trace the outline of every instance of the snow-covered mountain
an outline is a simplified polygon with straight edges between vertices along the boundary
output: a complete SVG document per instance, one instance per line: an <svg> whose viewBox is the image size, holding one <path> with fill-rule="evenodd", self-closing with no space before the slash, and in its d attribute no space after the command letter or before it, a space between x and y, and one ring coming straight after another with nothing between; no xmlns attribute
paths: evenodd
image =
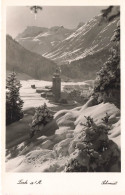
<svg viewBox="0 0 125 195"><path fill-rule="evenodd" d="M50 51L56 46L63 40L70 35L73 31L74 30L67 29L62 26L55 26L51 28L47 28L34 26L28 26L25 30L16 37L16 40L23 46L27 49L34 52L42 55L43 54Z"/></svg>
<svg viewBox="0 0 125 195"><path fill-rule="evenodd" d="M59 64L65 64L70 63L77 60L82 59L88 56L88 55L92 55L105 49L109 49L107 48L111 45L110 40L113 34L114 29L115 30L118 19L116 18L112 21L108 23L106 22L100 22L100 16L97 16L95 17L83 25L71 34L58 44L58 46L55 46L53 50L50 52L45 53L44 56L50 59L55 61Z"/></svg>
<svg viewBox="0 0 125 195"><path fill-rule="evenodd" d="M49 29L41 27L26 27L28 28L15 39L24 47L33 52L38 53L47 58L55 62L60 66L61 64L61 73L64 77L69 78L75 80L80 80L95 79L97 73L103 65L109 56L109 50L112 45L111 39L113 35L116 28L119 17L119 6L114 6L116 7L111 6L112 12L108 12L108 8L106 11L102 10L102 14L96 16L86 23L80 22L76 29L72 30L66 29L63 26L59 27L53 27ZM107 20L106 18L110 18Z"/></svg>
<svg viewBox="0 0 125 195"><path fill-rule="evenodd" d="M118 19L119 21L119 16L117 16L113 18L109 21L103 20L102 19L101 15L95 17L89 21L85 24L84 24L70 35L70 36L65 39L57 46L50 52L44 54L45 57L50 59L54 61L59 65L61 65L62 73L63 74L68 77L74 79L84 80L91 79L95 79L96 75L96 73L100 70L104 63L106 61L110 54L109 50L112 46L112 42L110 41L113 35L117 25Z"/></svg>

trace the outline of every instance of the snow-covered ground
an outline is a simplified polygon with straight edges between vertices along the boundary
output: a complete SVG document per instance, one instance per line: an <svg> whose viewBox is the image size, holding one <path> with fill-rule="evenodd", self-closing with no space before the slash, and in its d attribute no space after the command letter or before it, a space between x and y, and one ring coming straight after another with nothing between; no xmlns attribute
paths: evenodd
<svg viewBox="0 0 125 195"><path fill-rule="evenodd" d="M50 103L49 102L49 101L42 97L41 97L39 93L36 93L36 89L32 89L31 86L31 85L35 85L37 89L38 88L44 88L46 86L52 86L52 82L48 81L38 80L30 80L24 81L25 80L21 81L22 86L20 90L20 94L22 99L24 102L23 109L25 109L29 107L36 107L41 105L45 103L46 103L48 107L57 106ZM63 87L66 85L76 85L80 86L82 85L86 85L86 83L84 82L62 82L61 85L61 89L63 92Z"/></svg>
<svg viewBox="0 0 125 195"><path fill-rule="evenodd" d="M82 124L86 122L85 116L89 116L93 118L94 122L98 125L102 125L102 118L104 118L107 112L109 116L110 130L108 134L108 138L113 141L113 144L120 149L121 143L120 139L121 135L120 118L120 110L113 104L107 103L95 104L94 98L90 98L86 104L76 108L68 110L61 110L55 113L53 123L46 125L46 130L44 134L40 137L30 143L31 144L26 145L25 140L21 143L14 146L14 148L9 148L7 153L6 164L6 171L9 172L63 172L66 164L68 160L74 157L74 153L77 151L76 148L77 144L83 143L84 132L85 128ZM47 81L30 80L26 81L21 81L22 86L21 91L21 96L24 101L24 109L29 107L33 107L38 106L46 102L48 107L53 106L51 107L55 106L51 104L44 98L40 97L40 94L36 93L36 89L32 89L31 86L33 83L38 88L52 85L52 83ZM22 130L28 132L30 127L28 125L31 119L32 115L30 114L25 116L22 120L14 123L8 127L12 130ZM115 169L111 164L110 171L119 171L118 162L115 163ZM78 83L62 83L62 90L65 85L78 85ZM81 82L80 84L84 85L85 83Z"/></svg>
<svg viewBox="0 0 125 195"><path fill-rule="evenodd" d="M86 119L84 116L91 116L97 124L102 124L102 119L105 115L106 111L110 117L109 119L111 124L111 129L109 133L109 138L115 142L120 149L120 113L119 109L114 106L113 104L107 103L106 104L102 103L94 106L91 105L91 100L84 105L71 110L61 110L55 114L55 119L59 127L52 136L43 136L39 137L36 141L25 147L22 145L25 143L18 145L16 158L10 159L7 160L6 171L11 172L63 172L68 159L72 158L76 149L76 145L83 142L83 137L84 129L85 127L80 122L84 123ZM113 169L111 166L111 172ZM14 123L16 129L16 122L15 124ZM47 130L52 130L52 128Z"/></svg>
<svg viewBox="0 0 125 195"><path fill-rule="evenodd" d="M51 82L43 81L33 80L30 80L26 81L21 81L22 86L20 90L20 94L21 98L24 102L23 109L25 109L29 107L36 107L44 104L45 102L49 108L50 107L52 106L46 99L41 97L39 93L36 93L36 89L32 89L31 86L31 85L35 84L36 87L44 88L46 86L51 86Z"/></svg>

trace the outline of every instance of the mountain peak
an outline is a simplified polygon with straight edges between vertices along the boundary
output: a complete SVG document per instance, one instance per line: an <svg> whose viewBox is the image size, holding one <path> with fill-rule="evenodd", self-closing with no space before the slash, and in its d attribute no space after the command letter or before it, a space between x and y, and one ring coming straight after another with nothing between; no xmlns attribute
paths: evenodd
<svg viewBox="0 0 125 195"><path fill-rule="evenodd" d="M54 26L50 28L41 27L35 26L27 26L27 28L21 33L16 37L16 40L25 48L29 50L42 55L43 54L50 51L63 40L70 35L73 31L72 29L68 29L63 26Z"/></svg>
<svg viewBox="0 0 125 195"><path fill-rule="evenodd" d="M46 31L49 29L45 27L31 26L27 26L25 30L16 37L16 39L28 37L33 37L38 35L38 34L46 32Z"/></svg>
<svg viewBox="0 0 125 195"><path fill-rule="evenodd" d="M78 25L77 28L77 29L83 26L85 23L81 21Z"/></svg>

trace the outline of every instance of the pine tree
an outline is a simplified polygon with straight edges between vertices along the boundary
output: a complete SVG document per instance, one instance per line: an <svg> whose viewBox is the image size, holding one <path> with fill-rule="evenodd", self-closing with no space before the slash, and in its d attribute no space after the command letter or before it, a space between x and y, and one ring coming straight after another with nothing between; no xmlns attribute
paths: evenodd
<svg viewBox="0 0 125 195"><path fill-rule="evenodd" d="M120 21L118 21L116 29L111 39L113 46L111 49L111 54L108 59L104 64L100 71L97 74L97 76L95 82L94 93L97 98L98 98L98 102L102 102L100 101L106 102L110 102L114 103L117 107L120 107Z"/></svg>
<svg viewBox="0 0 125 195"><path fill-rule="evenodd" d="M113 141L108 138L108 133L110 129L111 131L111 125L109 122L109 117L110 117L107 112L104 118L102 118L103 123L101 124L96 124L93 119L89 116L85 116L86 120L86 123L81 123L84 127L83 126L83 131L82 140L80 140L76 143L75 150L72 155L70 159L68 161L65 166L65 172L109 172L112 166L114 165L117 167L117 171L120 171L120 153L118 147Z"/></svg>
<svg viewBox="0 0 125 195"><path fill-rule="evenodd" d="M33 119L31 125L30 123L31 130L30 134L31 138L33 137L36 132L37 134L37 131L41 131L43 130L43 126L44 126L48 123L53 119L53 115L47 106L45 102L44 105L37 107L36 106L35 113L32 119Z"/></svg>
<svg viewBox="0 0 125 195"><path fill-rule="evenodd" d="M21 87L20 81L18 81L16 77L16 73L13 71L8 77L6 83L6 123L7 125L12 123L13 122L20 120L23 116L23 114L22 107L24 102L21 100L20 96L19 91Z"/></svg>

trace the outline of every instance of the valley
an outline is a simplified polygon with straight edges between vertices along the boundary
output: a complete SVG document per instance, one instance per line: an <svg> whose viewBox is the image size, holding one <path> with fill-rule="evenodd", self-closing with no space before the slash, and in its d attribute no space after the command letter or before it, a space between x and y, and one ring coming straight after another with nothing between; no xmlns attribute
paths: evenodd
<svg viewBox="0 0 125 195"><path fill-rule="evenodd" d="M21 32L14 39L9 35L6 36L6 68L7 72L6 93L6 172L13 172L95 172L121 172L121 104L120 95L121 91L120 74L120 15L119 6L109 6L108 8L99 11L102 12L85 22L81 22L74 29L66 28L62 25L49 27L29 25ZM31 6L36 10L38 6ZM35 21L37 13L35 11Z"/></svg>

